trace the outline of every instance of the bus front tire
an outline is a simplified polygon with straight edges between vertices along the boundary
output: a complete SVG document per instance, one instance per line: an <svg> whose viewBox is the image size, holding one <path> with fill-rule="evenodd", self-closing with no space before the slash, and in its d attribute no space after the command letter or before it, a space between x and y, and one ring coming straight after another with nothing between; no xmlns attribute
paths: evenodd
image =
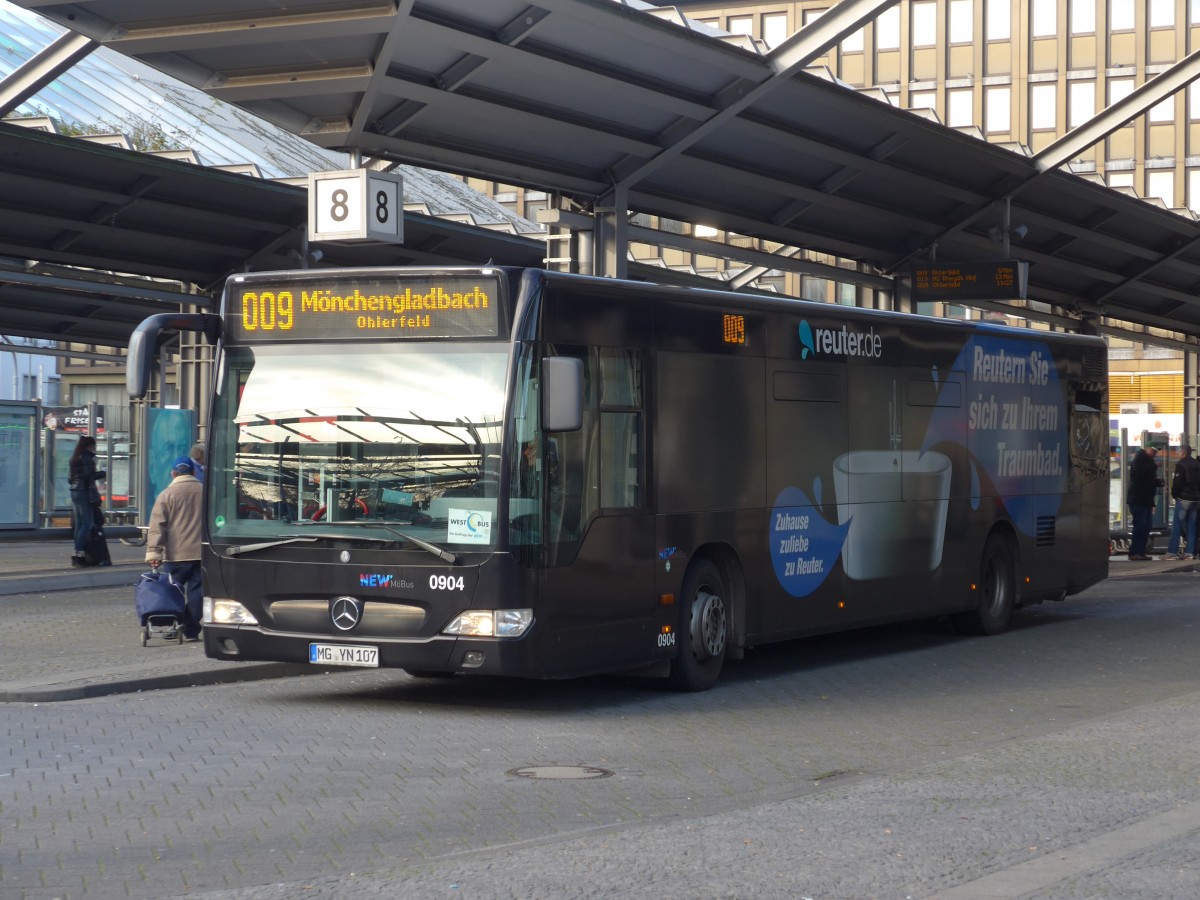
<svg viewBox="0 0 1200 900"><path fill-rule="evenodd" d="M980 596L978 608L957 614L953 618L956 627L963 633L979 635L995 635L1007 630L1015 605L1016 579L1016 567L1012 549L1008 542L998 534L993 534L987 539L981 559L978 586Z"/></svg>
<svg viewBox="0 0 1200 900"><path fill-rule="evenodd" d="M722 668L728 645L730 614L726 599L726 592L720 572L710 560L699 560L690 570L684 580L680 618L677 633L676 655L672 663L668 683L677 690L692 692L706 690L714 685Z"/></svg>

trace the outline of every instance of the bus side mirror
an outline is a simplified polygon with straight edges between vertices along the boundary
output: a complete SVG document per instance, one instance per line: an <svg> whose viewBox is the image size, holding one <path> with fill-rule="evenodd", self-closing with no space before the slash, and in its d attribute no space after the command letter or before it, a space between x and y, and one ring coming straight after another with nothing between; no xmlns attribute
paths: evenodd
<svg viewBox="0 0 1200 900"><path fill-rule="evenodd" d="M583 393L583 360L572 357L545 357L542 362L541 384L542 404L542 429L548 432L563 432L580 430L582 423Z"/></svg>
<svg viewBox="0 0 1200 900"><path fill-rule="evenodd" d="M138 325L130 337L127 362L127 392L131 399L142 399L149 388L151 367L157 350L157 338L160 331L165 328L187 331L203 332L210 343L216 344L221 334L221 324L219 316L208 314L165 313L150 316Z"/></svg>

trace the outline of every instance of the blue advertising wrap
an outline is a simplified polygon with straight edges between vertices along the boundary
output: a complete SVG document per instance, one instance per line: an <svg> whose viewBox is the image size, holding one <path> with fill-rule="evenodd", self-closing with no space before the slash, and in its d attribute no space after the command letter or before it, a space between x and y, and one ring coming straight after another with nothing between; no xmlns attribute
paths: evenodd
<svg viewBox="0 0 1200 900"><path fill-rule="evenodd" d="M960 410L936 409L921 447L925 451L946 442L967 446L969 460L972 509L977 509L982 497L998 497L1016 527L1029 536L1035 533L1037 517L1056 515L1068 484L1068 408L1051 353L1044 344L982 333L969 339L953 367L967 375L967 414L964 419Z"/></svg>

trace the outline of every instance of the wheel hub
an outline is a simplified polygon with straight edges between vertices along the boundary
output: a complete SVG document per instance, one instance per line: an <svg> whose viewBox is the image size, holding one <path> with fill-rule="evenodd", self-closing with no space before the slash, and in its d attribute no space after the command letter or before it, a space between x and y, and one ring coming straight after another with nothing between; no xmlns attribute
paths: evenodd
<svg viewBox="0 0 1200 900"><path fill-rule="evenodd" d="M691 622L691 644L696 658L702 661L720 656L724 650L726 638L726 617L722 598L703 590L698 592L693 603Z"/></svg>

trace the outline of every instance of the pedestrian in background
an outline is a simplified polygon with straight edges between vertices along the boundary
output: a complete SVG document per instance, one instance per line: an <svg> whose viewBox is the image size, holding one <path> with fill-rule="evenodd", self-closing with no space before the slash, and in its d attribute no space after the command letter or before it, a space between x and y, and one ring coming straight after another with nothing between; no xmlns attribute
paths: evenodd
<svg viewBox="0 0 1200 900"><path fill-rule="evenodd" d="M1197 517L1200 512L1200 461L1191 456L1192 448L1186 443L1180 446L1180 458L1176 464L1171 486L1172 497L1176 500L1173 525L1167 555L1163 558L1180 560L1197 557Z"/></svg>
<svg viewBox="0 0 1200 900"><path fill-rule="evenodd" d="M206 479L206 455L204 445L198 442L193 445L189 453L189 456L193 464L193 474L196 479L203 484Z"/></svg>
<svg viewBox="0 0 1200 900"><path fill-rule="evenodd" d="M71 560L72 566L85 566L89 564L86 554L87 547L93 526L98 522L98 512L102 503L96 482L106 477L106 472L97 469L94 437L83 434L79 439L70 458L68 482L73 509L73 536L74 548Z"/></svg>
<svg viewBox="0 0 1200 900"><path fill-rule="evenodd" d="M1148 560L1153 559L1146 552L1152 523L1153 511L1156 504L1156 490L1164 484L1159 477L1156 460L1157 450L1154 446L1138 449L1129 467L1127 502L1130 512L1132 531L1128 560Z"/></svg>
<svg viewBox="0 0 1200 900"><path fill-rule="evenodd" d="M172 482L158 495L150 518L147 537L146 560L152 568L160 568L185 588L186 606L183 627L184 640L194 641L199 639L202 613L201 569L200 560L203 485L194 476L194 465L190 456L182 456L175 460L171 470Z"/></svg>

